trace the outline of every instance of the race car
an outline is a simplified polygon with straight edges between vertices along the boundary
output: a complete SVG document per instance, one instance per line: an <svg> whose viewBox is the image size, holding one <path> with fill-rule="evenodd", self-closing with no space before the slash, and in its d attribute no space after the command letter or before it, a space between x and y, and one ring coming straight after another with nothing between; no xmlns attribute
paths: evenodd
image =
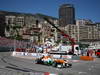
<svg viewBox="0 0 100 75"><path fill-rule="evenodd" d="M43 57L36 59L36 63L39 64L48 65L52 65L53 61L53 58L52 60L50 56L43 56Z"/></svg>
<svg viewBox="0 0 100 75"><path fill-rule="evenodd" d="M53 66L59 68L67 68L72 66L72 64L65 60L61 59L55 59L52 65Z"/></svg>
<svg viewBox="0 0 100 75"><path fill-rule="evenodd" d="M55 67L60 68L65 68L73 66L72 65L72 64L65 60L61 59L54 59L49 56L43 56L43 57L36 59L36 63L39 64L41 64Z"/></svg>

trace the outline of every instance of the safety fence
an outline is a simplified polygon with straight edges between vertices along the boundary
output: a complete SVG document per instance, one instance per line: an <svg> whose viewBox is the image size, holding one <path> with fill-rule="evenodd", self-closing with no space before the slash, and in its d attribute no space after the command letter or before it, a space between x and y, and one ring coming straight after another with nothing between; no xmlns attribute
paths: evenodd
<svg viewBox="0 0 100 75"><path fill-rule="evenodd" d="M44 46L40 47L38 46L40 45L37 45L33 42L25 41L12 39L7 38L3 37L0 37L0 51L4 51L2 52L9 51L14 51L14 50L18 52L27 52L31 53L38 52L44 52L42 51L47 52L47 50L49 51L50 50L48 47L48 49Z"/></svg>
<svg viewBox="0 0 100 75"><path fill-rule="evenodd" d="M66 55L54 54L42 53L34 53L22 52L14 52L16 51L12 52L12 56L19 57L28 57L35 58L39 58L43 56L48 56L49 55L54 58L57 59L61 58L66 59L72 59L72 55Z"/></svg>
<svg viewBox="0 0 100 75"><path fill-rule="evenodd" d="M11 51L15 49L13 48L25 48L31 43L29 42L23 41L11 39L3 37L0 37L0 51ZM30 44L30 46L31 46L31 45Z"/></svg>

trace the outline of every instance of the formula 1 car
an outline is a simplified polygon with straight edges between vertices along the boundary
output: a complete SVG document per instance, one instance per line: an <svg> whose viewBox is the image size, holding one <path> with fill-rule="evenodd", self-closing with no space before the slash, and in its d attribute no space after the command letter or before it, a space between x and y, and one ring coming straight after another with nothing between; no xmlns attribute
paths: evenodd
<svg viewBox="0 0 100 75"><path fill-rule="evenodd" d="M47 66L52 65L53 61L49 56L43 56L43 57L36 59L36 63L38 64L49 65Z"/></svg>
<svg viewBox="0 0 100 75"><path fill-rule="evenodd" d="M36 63L39 64L41 64L55 67L60 68L65 68L73 66L72 65L72 64L65 60L61 59L52 59L51 57L47 56L43 56L43 57L36 59Z"/></svg>
<svg viewBox="0 0 100 75"><path fill-rule="evenodd" d="M72 64L65 60L61 59L55 59L52 65L53 67L62 68L67 68L72 66Z"/></svg>

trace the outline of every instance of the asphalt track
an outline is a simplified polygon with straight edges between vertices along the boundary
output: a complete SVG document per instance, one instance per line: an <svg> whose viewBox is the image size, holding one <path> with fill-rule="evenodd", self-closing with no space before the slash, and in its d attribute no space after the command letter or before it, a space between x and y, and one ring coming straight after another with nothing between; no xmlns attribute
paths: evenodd
<svg viewBox="0 0 100 75"><path fill-rule="evenodd" d="M30 59L25 59L14 57L11 56L11 52L0 52L0 75L45 75L43 74L47 72L52 73L54 73L60 75L100 75L100 58L97 58L93 61L86 61L72 62L72 66L73 64L72 68L65 68L61 69L55 68L51 66L47 66L38 64L35 64L35 61Z"/></svg>

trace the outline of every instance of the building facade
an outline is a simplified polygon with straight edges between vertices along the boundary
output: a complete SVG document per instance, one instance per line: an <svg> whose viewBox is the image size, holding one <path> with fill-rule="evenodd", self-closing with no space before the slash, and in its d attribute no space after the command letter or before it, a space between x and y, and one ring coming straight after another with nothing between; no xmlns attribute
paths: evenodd
<svg viewBox="0 0 100 75"><path fill-rule="evenodd" d="M60 6L59 11L59 25L62 26L66 26L68 24L75 24L75 10L73 5L71 4L64 4Z"/></svg>
<svg viewBox="0 0 100 75"><path fill-rule="evenodd" d="M97 25L92 22L93 21L87 20L76 20L76 25L72 25L68 24L70 25L65 26L65 31L67 31L67 34L76 40L76 42L79 42L87 44L94 43L96 44L97 43L100 41L100 37L99 34L100 36L100 31L97 26Z"/></svg>
<svg viewBox="0 0 100 75"><path fill-rule="evenodd" d="M5 16L1 14L0 15L0 36L5 36L5 26L6 28L5 20Z"/></svg>
<svg viewBox="0 0 100 75"><path fill-rule="evenodd" d="M100 43L100 38L99 34L100 36L100 31L97 26L97 25L92 22L93 21L87 20L76 20L76 24L68 24L68 25L64 27L63 26L61 30L62 30L68 35L69 35L70 38L74 38L74 41L77 43L82 42L80 43L87 44L92 44L90 43L94 44L98 44L99 41Z"/></svg>
<svg viewBox="0 0 100 75"><path fill-rule="evenodd" d="M7 37L15 39L17 39L15 38L25 40L33 42L41 42L41 43L45 42L45 39L49 38L53 38L54 40L56 39L57 41L56 31L52 32L51 29L52 31L52 25L51 25L45 21L43 17L48 17L49 20L56 24L58 23L58 20L55 18L50 17L45 15L38 15L34 14L33 16L33 14L19 13L14 12L0 11L1 14L0 15L3 15L1 16L0 17L0 29L1 27L0 32L0 36ZM52 37L51 34L54 34Z"/></svg>
<svg viewBox="0 0 100 75"><path fill-rule="evenodd" d="M63 39L62 35L55 29L57 28L55 28L44 19L44 17L46 17L59 28L67 34L72 38L74 38L75 42L89 43L93 42L97 43L95 42L100 42L100 23L94 23L90 20L80 19L82 20L76 20L76 24L66 24L66 25L64 24L63 26L59 25L58 19L56 18L51 17L49 16L38 14L39 15L35 14L34 15L32 14L21 13L11 12L5 12L0 11L0 36L5 37L21 39L28 40L32 42L38 42L43 43L47 40L45 39L53 39L54 41L58 41L58 39Z"/></svg>

